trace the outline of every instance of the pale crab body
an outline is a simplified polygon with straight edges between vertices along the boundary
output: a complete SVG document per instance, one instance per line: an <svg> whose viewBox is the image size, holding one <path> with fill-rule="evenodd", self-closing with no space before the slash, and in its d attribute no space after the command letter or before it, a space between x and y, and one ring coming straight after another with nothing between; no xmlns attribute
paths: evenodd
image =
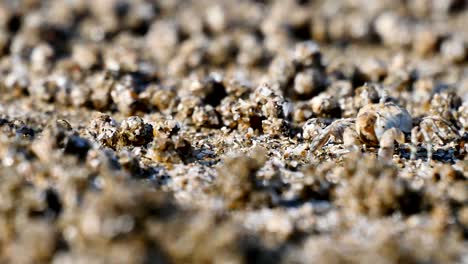
<svg viewBox="0 0 468 264"><path fill-rule="evenodd" d="M410 133L412 128L412 119L407 110L391 102L390 103L380 104L369 104L360 109L357 115L355 125L356 127L356 131L363 142L370 145L378 145L386 131L393 128L405 133Z"/></svg>
<svg viewBox="0 0 468 264"><path fill-rule="evenodd" d="M312 140L310 147L312 153L326 144L332 136L339 141L343 141L346 147L350 147L354 148L359 144L374 146L380 145L379 157L381 152L387 156L393 154L394 141L404 143L405 133L410 134L412 127L412 118L408 111L392 102L385 103L369 104L361 108L355 118L342 119L334 121Z"/></svg>

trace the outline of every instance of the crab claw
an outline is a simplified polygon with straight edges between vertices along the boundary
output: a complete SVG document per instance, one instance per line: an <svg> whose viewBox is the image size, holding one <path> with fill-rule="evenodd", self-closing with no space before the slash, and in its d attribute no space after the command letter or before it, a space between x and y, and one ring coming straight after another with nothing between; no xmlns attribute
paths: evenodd
<svg viewBox="0 0 468 264"><path fill-rule="evenodd" d="M400 129L393 127L393 128L386 130L383 134L380 139L380 147L378 152L378 156L380 160L383 160L388 162L391 161L394 153L394 143L395 141L400 144L402 144L405 142L405 138L404 134Z"/></svg>

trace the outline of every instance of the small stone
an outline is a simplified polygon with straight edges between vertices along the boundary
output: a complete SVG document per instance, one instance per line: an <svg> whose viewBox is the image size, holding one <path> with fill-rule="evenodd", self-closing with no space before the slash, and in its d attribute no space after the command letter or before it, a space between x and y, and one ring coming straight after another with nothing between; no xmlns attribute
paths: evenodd
<svg viewBox="0 0 468 264"><path fill-rule="evenodd" d="M99 55L98 50L95 46L91 45L81 44L77 44L73 46L72 53L72 58L78 65L84 69L90 69L95 66L99 63Z"/></svg>
<svg viewBox="0 0 468 264"><path fill-rule="evenodd" d="M128 145L140 146L148 143L152 140L153 136L153 129L151 125L144 122L144 120L139 117L133 116L122 121L118 130L118 138L119 144L123 146Z"/></svg>
<svg viewBox="0 0 468 264"><path fill-rule="evenodd" d="M424 29L416 32L415 39L413 43L413 49L417 54L422 56L426 56L432 53L436 50L438 41L439 41L439 36L433 31L429 29Z"/></svg>
<svg viewBox="0 0 468 264"><path fill-rule="evenodd" d="M315 42L309 41L305 41L307 42L302 42L296 45L294 51L294 60L302 65L307 67L312 66L321 66L321 54L319 46Z"/></svg>
<svg viewBox="0 0 468 264"><path fill-rule="evenodd" d="M50 69L52 61L54 55L54 51L50 45L46 44L40 44L34 48L31 54L31 69L37 72L46 72Z"/></svg>
<svg viewBox="0 0 468 264"><path fill-rule="evenodd" d="M298 95L305 96L309 96L318 92L324 87L325 82L324 78L322 74L316 70L308 70L303 72L299 72L295 77L294 82L294 90Z"/></svg>
<svg viewBox="0 0 468 264"><path fill-rule="evenodd" d="M448 61L458 63L465 61L467 57L468 52L467 49L468 49L466 43L464 43L462 39L460 39L453 37L454 38L449 38L449 39L442 42L441 47L441 52L444 58Z"/></svg>
<svg viewBox="0 0 468 264"><path fill-rule="evenodd" d="M314 115L319 116L339 116L340 110L340 108L337 99L327 93L322 93L312 98L310 102Z"/></svg>

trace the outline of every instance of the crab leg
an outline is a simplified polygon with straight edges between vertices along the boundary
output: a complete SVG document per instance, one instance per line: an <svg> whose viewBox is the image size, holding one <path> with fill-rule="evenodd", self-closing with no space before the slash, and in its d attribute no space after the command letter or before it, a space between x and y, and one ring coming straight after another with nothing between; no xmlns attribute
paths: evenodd
<svg viewBox="0 0 468 264"><path fill-rule="evenodd" d="M347 127L344 131L343 138L343 142L346 148L351 152L355 152L360 149L359 148L360 142L359 137L355 130L351 127Z"/></svg>
<svg viewBox="0 0 468 264"><path fill-rule="evenodd" d="M429 163L432 159L432 142L431 138L429 134L430 131L428 127L426 125L426 129L422 128L422 132L421 130L423 136L427 151L427 162Z"/></svg>
<svg viewBox="0 0 468 264"><path fill-rule="evenodd" d="M353 127L354 122L355 120L351 118L348 119L340 120L335 121L323 130L321 134L315 138L313 140L310 145L310 152L313 153L318 149L324 146L329 140L332 135L336 138L340 140L342 140L345 129L348 128Z"/></svg>
<svg viewBox="0 0 468 264"><path fill-rule="evenodd" d="M315 138L314 139L311 143L310 146L310 152L313 153L319 148L320 148L326 144L330 138L331 136L332 125L330 125L324 129L320 135Z"/></svg>
<svg viewBox="0 0 468 264"><path fill-rule="evenodd" d="M417 126L413 128L411 132L411 141L410 148L411 152L410 157L411 160L415 160L417 157L417 152L418 138L420 133L419 128L418 126Z"/></svg>

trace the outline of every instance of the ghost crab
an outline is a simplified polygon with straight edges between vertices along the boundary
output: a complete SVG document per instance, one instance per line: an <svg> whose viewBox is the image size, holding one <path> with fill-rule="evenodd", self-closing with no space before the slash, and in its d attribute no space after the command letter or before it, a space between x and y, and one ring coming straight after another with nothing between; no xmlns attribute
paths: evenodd
<svg viewBox="0 0 468 264"><path fill-rule="evenodd" d="M357 148L357 145L364 144L368 146L380 146L378 155L381 159L388 160L392 158L394 147L394 142L404 143L405 139L405 134L410 134L412 127L412 119L408 111L392 102L381 103L369 104L361 108L355 118L340 119L333 122L321 132L322 133L312 140L310 147L312 153L326 144L332 136L337 140L342 141L347 148L351 150Z"/></svg>

